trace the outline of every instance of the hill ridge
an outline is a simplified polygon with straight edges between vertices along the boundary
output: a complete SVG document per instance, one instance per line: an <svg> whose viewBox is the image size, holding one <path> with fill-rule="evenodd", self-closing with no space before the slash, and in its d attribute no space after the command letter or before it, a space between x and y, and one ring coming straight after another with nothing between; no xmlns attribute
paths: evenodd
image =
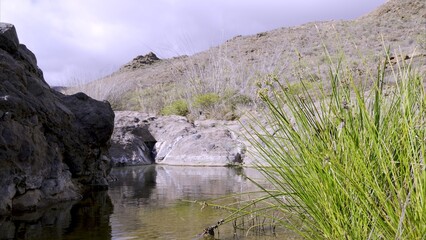
<svg viewBox="0 0 426 240"><path fill-rule="evenodd" d="M93 98L110 100L116 110L136 110L158 114L163 107L178 99L186 99L190 108L195 111L192 101L198 95L211 92L220 95L221 101L219 105L227 105L233 98L224 95L237 96L255 101L257 88L255 83L264 76L271 73L278 75L278 77L291 83L301 78L301 73L319 80L328 73L328 59L325 55L325 47L333 60L337 60L340 53L344 53L349 68L360 73L367 67L374 70L385 56L385 48L390 47L392 55L403 54L411 57L415 54L414 63L420 72L425 72L426 36L426 16L426 6L422 0L391 0L371 12L352 20L339 20L311 22L296 26L279 28L270 31L244 36L236 36L217 46L190 56L182 56L156 61L149 65L132 66L132 62L127 63L116 72L95 82L105 85L115 85L119 86L98 96L89 93ZM366 78L360 74L359 79Z"/></svg>

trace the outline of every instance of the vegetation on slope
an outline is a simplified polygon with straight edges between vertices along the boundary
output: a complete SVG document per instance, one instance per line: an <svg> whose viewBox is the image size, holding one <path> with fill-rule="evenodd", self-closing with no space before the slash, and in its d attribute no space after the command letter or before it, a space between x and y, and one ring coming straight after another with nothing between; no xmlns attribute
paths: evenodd
<svg viewBox="0 0 426 240"><path fill-rule="evenodd" d="M161 60L153 53L137 57L118 71L104 78L88 84L83 84L69 90L68 93L82 91L97 99L106 99L111 102L115 110L133 110L157 114L169 114L164 109L180 100L186 101L189 110L180 113L194 119L199 117L226 119L230 120L237 118L248 109L256 109L260 103L256 95L256 81L273 72L278 78L287 80L296 92L300 90L297 82L305 75L310 75L313 82L322 80L328 73L327 63L329 59L323 55L324 44L335 61L341 52L346 52L348 67L358 74L357 79L368 79L366 73L374 69L383 55L382 48L383 44L393 49L398 49L416 64L420 64L420 71L425 72L424 62L426 58L426 35L423 27L426 23L426 7L423 0L391 0L372 13L352 21L335 21L311 23L295 27L283 28L250 36L238 36L227 41L223 44L192 56L184 56ZM194 102L198 95L215 94L220 98L212 105L205 109L199 106ZM312 90L317 90L316 83L312 85Z"/></svg>

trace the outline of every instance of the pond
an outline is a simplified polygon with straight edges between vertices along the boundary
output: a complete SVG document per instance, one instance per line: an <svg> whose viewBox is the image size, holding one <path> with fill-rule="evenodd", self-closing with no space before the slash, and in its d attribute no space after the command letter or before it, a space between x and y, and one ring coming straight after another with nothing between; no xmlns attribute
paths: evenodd
<svg viewBox="0 0 426 240"><path fill-rule="evenodd" d="M237 193L252 191L257 188L245 176L256 179L261 179L261 174L253 169L247 168L241 169L217 167L185 167L154 165L117 168L113 169L112 175L114 179L108 191L94 192L86 196L80 201L60 204L36 213L10 217L6 219L0 219L0 239L115 239L119 240L136 239L203 239L200 235L206 227L212 226L230 214L225 210L205 205L203 200L210 200ZM261 231L235 230L231 222L220 226L215 231L215 238L223 240L228 239L260 240L279 239L294 239L294 235L283 229L275 228L270 224L264 224ZM238 196L230 199L230 201L239 201Z"/></svg>

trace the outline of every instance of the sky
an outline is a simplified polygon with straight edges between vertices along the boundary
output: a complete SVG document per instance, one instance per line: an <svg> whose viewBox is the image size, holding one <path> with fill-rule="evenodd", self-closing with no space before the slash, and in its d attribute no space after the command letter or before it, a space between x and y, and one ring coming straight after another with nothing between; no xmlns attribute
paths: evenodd
<svg viewBox="0 0 426 240"><path fill-rule="evenodd" d="M387 1L385 0L0 0L0 21L15 24L20 42L28 47L36 55L39 67L43 70L46 81L52 86L64 85L91 80L107 75L139 55L143 55L151 51L161 58L167 58L185 54L190 55L220 44L237 35L249 35L282 27L296 26L307 22L346 19L353 19L366 14Z"/></svg>

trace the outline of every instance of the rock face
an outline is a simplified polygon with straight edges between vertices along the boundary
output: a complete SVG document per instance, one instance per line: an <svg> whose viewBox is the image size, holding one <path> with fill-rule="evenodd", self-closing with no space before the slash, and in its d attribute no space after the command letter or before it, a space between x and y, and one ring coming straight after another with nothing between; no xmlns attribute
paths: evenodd
<svg viewBox="0 0 426 240"><path fill-rule="evenodd" d="M127 69L136 69L146 65L151 65L156 62L161 60L152 52L147 53L149 54L144 55L140 55L135 58L129 63L124 66L123 66L122 70Z"/></svg>
<svg viewBox="0 0 426 240"><path fill-rule="evenodd" d="M157 163L171 165L193 165L216 166L225 166L243 163L245 156L245 146L234 132L228 127L233 123L220 121L199 121L194 124L190 123L185 117L173 116L153 117L143 113L127 111L116 112L115 129L111 142L112 146L110 152L113 161L115 165L128 165Z"/></svg>
<svg viewBox="0 0 426 240"><path fill-rule="evenodd" d="M117 112L114 131L112 136L111 145L109 152L112 160L115 166L134 165L150 164L154 163L154 158L152 150L156 140L151 134L148 129L149 125L149 117L146 115L129 112Z"/></svg>
<svg viewBox="0 0 426 240"><path fill-rule="evenodd" d="M44 80L42 72L37 66L35 55L19 42L14 26L10 24L0 23L0 215L15 211L33 210L55 202L80 198L82 193L89 188L107 188L106 178L111 168L111 164L108 155L108 142L113 130L114 114L109 103L96 101L81 93L69 96L64 95L51 89Z"/></svg>

